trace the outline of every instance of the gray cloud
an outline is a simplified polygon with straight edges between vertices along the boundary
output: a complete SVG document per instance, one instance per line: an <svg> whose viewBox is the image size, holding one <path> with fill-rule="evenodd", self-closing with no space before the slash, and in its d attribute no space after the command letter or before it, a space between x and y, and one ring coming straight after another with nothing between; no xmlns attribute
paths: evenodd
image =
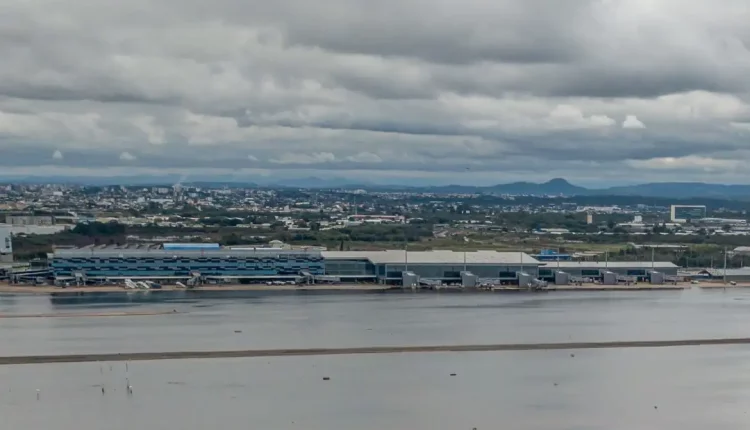
<svg viewBox="0 0 750 430"><path fill-rule="evenodd" d="M137 157L129 152L128 151L124 151L119 155L119 159L123 161L133 161L137 159Z"/></svg>
<svg viewBox="0 0 750 430"><path fill-rule="evenodd" d="M137 169L263 170L268 175L289 170L383 172L392 178L450 172L458 181L489 180L536 170L548 175L587 180L598 175L614 182L635 174L640 178L693 179L696 170L722 175L723 180L746 181L733 161L743 156L750 128L750 85L746 78L750 70L750 11L745 0L723 0L720 8L698 0L588 0L470 1L384 0L259 1L137 0L125 3L89 0L32 0L4 5L0 20L0 166L35 173L43 163L101 172L119 166Z"/></svg>

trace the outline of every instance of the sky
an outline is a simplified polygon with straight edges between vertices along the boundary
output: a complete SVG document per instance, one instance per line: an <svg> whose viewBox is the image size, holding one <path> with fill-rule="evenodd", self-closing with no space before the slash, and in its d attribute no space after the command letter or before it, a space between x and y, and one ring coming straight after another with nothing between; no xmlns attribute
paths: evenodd
<svg viewBox="0 0 750 430"><path fill-rule="evenodd" d="M750 0L212 0L29 0L3 2L0 26L0 175L108 177L113 175L142 176L170 173L186 177L230 175L239 179L290 177L335 177L378 183L493 184L519 180L542 181L557 177L588 186L670 181L750 183L746 161L750 154Z"/></svg>

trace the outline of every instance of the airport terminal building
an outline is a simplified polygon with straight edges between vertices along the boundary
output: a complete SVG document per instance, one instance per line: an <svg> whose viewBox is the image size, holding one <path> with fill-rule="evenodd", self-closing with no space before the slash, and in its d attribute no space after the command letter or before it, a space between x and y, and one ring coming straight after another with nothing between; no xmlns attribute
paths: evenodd
<svg viewBox="0 0 750 430"><path fill-rule="evenodd" d="M293 249L258 247L222 247L217 244L186 244L94 246L71 249L57 249L47 257L55 283L98 284L123 282L127 279L172 283L178 282L199 283L256 283L278 281L309 283L332 282L361 282L404 286L452 284L467 286L486 284L528 285L538 282L567 283L582 279L628 278L637 281L650 280L656 272L666 277L677 276L677 266L671 263L657 262L542 262L523 252L474 251L458 252L448 250L418 251L391 250L379 251L323 251L311 249Z"/></svg>
<svg viewBox="0 0 750 430"><path fill-rule="evenodd" d="M217 244L165 244L161 246L138 245L120 246L105 246L55 250L48 258L55 281L79 281L109 282L127 279L170 281L185 281L193 279L225 281L251 279L294 279L300 276L310 276L323 275L325 270L322 256L317 252L264 248L222 248Z"/></svg>
<svg viewBox="0 0 750 430"><path fill-rule="evenodd" d="M343 280L369 280L384 284L397 284L402 282L405 276L411 276L426 284L441 283L465 283L470 278L489 280L499 283L518 283L524 276L536 278L539 266L543 264L526 253L518 252L478 251L458 252L447 250L419 251L388 250L384 251L326 251L322 252L325 261L326 275L337 277Z"/></svg>
<svg viewBox="0 0 750 430"><path fill-rule="evenodd" d="M511 283L517 282L520 276L536 277L541 263L527 254L518 252L477 251L473 252L392 250L386 251L337 251L297 250L257 247L221 247L217 244L166 244L160 245L93 246L73 249L58 249L48 257L53 276L57 282L98 283L123 281L127 279L169 282L186 281L191 279L203 281L234 282L296 281L303 282L365 282L397 285L410 275L412 282L431 283L462 283L469 276Z"/></svg>

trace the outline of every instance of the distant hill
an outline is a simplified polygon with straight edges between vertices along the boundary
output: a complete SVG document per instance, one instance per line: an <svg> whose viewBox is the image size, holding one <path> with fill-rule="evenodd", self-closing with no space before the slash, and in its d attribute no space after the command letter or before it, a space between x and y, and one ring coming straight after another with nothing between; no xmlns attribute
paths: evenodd
<svg viewBox="0 0 750 430"><path fill-rule="evenodd" d="M750 185L732 185L697 183L651 183L603 188L587 188L574 185L564 179L558 178L543 183L519 182L483 187L457 186L426 187L420 189L427 192L444 193L481 193L522 195L553 196L561 195L566 196L626 196L655 197L679 199L700 198L727 199L737 199L750 200Z"/></svg>
<svg viewBox="0 0 750 430"><path fill-rule="evenodd" d="M492 192L506 194L535 194L558 195L573 195L586 194L591 191L582 187L576 186L561 178L556 178L544 183L518 182L493 186L489 188Z"/></svg>
<svg viewBox="0 0 750 430"><path fill-rule="evenodd" d="M576 195L585 194L590 191L585 188L573 185L564 179L557 178L544 183L522 182L517 182L484 187L457 185L426 187L413 187L410 189L443 194L484 193L518 195Z"/></svg>
<svg viewBox="0 0 750 430"><path fill-rule="evenodd" d="M562 178L557 178L543 183L519 182L489 186L474 186L456 185L425 187L375 187L380 189L387 188L393 190L408 190L416 192L430 192L438 194L470 194L474 193L520 195L553 196L631 196L681 199L700 198L750 200L750 185L732 185L697 183L679 183L675 182L665 183L651 183L603 188L587 188L575 185ZM358 185L360 189L368 186Z"/></svg>

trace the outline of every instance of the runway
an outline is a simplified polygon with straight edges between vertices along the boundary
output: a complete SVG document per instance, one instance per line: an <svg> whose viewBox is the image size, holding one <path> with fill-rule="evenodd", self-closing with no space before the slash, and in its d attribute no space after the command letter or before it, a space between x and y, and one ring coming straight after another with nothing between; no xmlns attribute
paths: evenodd
<svg viewBox="0 0 750 430"><path fill-rule="evenodd" d="M740 345L750 344L750 338L712 338L706 339L631 341L549 343L509 344L463 345L403 346L385 346L342 348L271 349L215 351L184 351L121 353L54 355L12 356L0 357L0 365L59 363L73 363L107 361L137 361L191 359L272 357L301 356L391 354L443 352L492 352L515 351L606 349L627 348L653 348L695 346Z"/></svg>
<svg viewBox="0 0 750 430"><path fill-rule="evenodd" d="M78 318L101 317L124 317L168 315L173 315L179 313L175 310L167 311L155 311L136 311L114 312L85 312L79 313L67 312L47 313L25 314L0 314L0 319L12 319L35 318Z"/></svg>

